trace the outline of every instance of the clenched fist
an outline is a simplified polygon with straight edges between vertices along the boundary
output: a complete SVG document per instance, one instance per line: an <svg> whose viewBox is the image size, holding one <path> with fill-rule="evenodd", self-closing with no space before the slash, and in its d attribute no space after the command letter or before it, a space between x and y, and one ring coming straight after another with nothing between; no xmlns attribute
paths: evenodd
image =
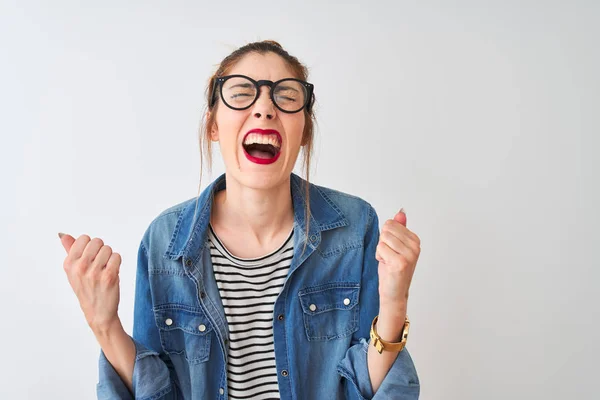
<svg viewBox="0 0 600 400"><path fill-rule="evenodd" d="M70 284L78 299L86 320L92 331L97 332L108 330L115 322L119 321L117 310L120 298L119 279L119 273L121 262L121 255L113 252L111 247L107 245L99 238L90 239L88 235L81 235L75 240L71 235L59 233L62 244L67 253L63 266Z"/></svg>

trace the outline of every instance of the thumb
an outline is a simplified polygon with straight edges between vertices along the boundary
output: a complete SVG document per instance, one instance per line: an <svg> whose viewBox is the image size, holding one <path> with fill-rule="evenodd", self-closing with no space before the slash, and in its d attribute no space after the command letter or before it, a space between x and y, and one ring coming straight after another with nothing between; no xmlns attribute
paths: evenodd
<svg viewBox="0 0 600 400"><path fill-rule="evenodd" d="M67 253L68 254L75 240L75 238L71 237L73 236L60 232L58 234L62 244Z"/></svg>
<svg viewBox="0 0 600 400"><path fill-rule="evenodd" d="M403 208L402 207L394 217L394 220L398 222L399 222L406 227L407 221L406 213L405 212Z"/></svg>

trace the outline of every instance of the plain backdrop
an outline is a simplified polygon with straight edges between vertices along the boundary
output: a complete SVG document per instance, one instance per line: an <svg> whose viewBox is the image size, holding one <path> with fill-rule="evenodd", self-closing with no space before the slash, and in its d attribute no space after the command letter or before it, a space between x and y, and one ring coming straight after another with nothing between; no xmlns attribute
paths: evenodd
<svg viewBox="0 0 600 400"><path fill-rule="evenodd" d="M600 7L597 1L322 2L74 1L0 1L0 158L1 334L0 395L2 399L95 399L99 348L62 269L65 254L56 232L100 237L122 255L120 318L131 333L136 254L143 231L159 212L198 193L200 159L197 137L206 82L222 58L238 47L255 40L275 39L310 68L309 80L316 86L318 129L311 181L362 197L376 207L381 224L404 206L410 229L422 238L422 250L411 288L408 313L412 323L408 345L421 380L421 399L598 399L599 259L599 205L600 59L598 50ZM202 188L225 170L216 146L213 174L202 181Z"/></svg>

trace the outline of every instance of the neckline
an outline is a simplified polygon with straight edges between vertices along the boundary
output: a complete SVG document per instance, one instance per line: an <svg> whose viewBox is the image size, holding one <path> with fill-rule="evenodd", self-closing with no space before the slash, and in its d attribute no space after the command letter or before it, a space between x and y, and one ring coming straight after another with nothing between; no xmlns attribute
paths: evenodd
<svg viewBox="0 0 600 400"><path fill-rule="evenodd" d="M294 228L293 226L291 230L287 237L280 246L277 247L277 249L265 255L257 257L250 258L246 258L238 257L232 254L223 243L216 234L213 228L211 223L209 221L209 228L211 236L215 240L218 245L217 250L221 251L225 256L236 261L240 261L246 263L250 263L263 261L278 254L286 248L289 241L293 238Z"/></svg>

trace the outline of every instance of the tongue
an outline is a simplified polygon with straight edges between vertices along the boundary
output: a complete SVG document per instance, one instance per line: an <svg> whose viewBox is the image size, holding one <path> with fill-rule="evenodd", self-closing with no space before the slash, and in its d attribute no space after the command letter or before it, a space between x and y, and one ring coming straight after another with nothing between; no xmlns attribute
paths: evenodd
<svg viewBox="0 0 600 400"><path fill-rule="evenodd" d="M252 150L250 150L249 154L254 157L264 159L271 159L272 157L271 153L254 149Z"/></svg>

